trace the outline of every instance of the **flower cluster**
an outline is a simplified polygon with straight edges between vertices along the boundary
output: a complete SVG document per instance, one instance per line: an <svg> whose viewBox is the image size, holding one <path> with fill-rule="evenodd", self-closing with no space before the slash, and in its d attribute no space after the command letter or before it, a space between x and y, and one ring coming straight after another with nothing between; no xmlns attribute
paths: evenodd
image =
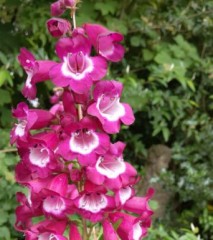
<svg viewBox="0 0 213 240"><path fill-rule="evenodd" d="M38 240L54 239L63 240L68 239L73 240L88 239L91 233L88 229L99 223L103 228L103 235L105 240L114 240L120 238L124 240L138 240L146 236L151 220L152 211L147 203L153 194L153 189L149 189L145 197L136 197L134 186L139 180L136 169L129 163L124 161L123 154L126 145L122 142L110 143L110 134L119 133L121 123L128 125L134 123L134 117L131 107L127 104L120 101L123 88L122 83L114 80L103 80L107 73L107 62L119 62L124 56L124 49L120 42L124 39L120 33L111 31L100 25L87 23L81 27L74 27L65 19L57 18L67 9L75 10L76 1L59 0L51 5L51 13L54 17L47 21L47 28L52 36L58 38L55 49L59 62L38 60L24 47L17 58L27 74L26 82L22 91L23 95L30 100L36 99L36 83L50 79L55 86L53 95L50 99L52 106L49 110L35 109L30 109L26 103L22 102L13 110L13 116L19 121L14 126L11 132L11 144L16 144L21 160L16 167L16 181L27 188L27 194L17 193L17 199L20 204L16 210L16 229L24 233L27 240ZM97 55L91 55L95 51Z"/></svg>

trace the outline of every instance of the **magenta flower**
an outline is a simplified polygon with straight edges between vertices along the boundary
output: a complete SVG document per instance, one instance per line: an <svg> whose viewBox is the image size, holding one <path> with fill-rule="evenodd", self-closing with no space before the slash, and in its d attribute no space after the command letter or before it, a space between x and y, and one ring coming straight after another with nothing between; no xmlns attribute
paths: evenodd
<svg viewBox="0 0 213 240"><path fill-rule="evenodd" d="M113 62L117 62L121 60L122 59L124 55L124 51L125 51L123 46L119 44L123 39L123 35L117 32L112 32L106 28L100 25L96 24L90 24L88 23L84 25L84 28L92 44L100 55L108 60Z"/></svg>
<svg viewBox="0 0 213 240"><path fill-rule="evenodd" d="M103 226L103 230L104 240L118 240L118 236L112 224L106 219L105 218L102 224Z"/></svg>
<svg viewBox="0 0 213 240"><path fill-rule="evenodd" d="M150 227L151 223L151 219L149 218L139 217L135 217L125 213L120 212L116 212L111 214L110 213L109 217L112 223L121 222L119 226L118 225L117 233L122 240L139 240L143 238L147 235L147 229Z"/></svg>
<svg viewBox="0 0 213 240"><path fill-rule="evenodd" d="M105 213L113 209L115 206L114 198L106 194L106 190L104 187L95 185L90 182L86 182L84 186L84 191L80 193L80 196L75 200L75 204L78 209L78 213L84 217L84 218L88 219L93 222L101 221L103 218Z"/></svg>
<svg viewBox="0 0 213 240"><path fill-rule="evenodd" d="M75 6L77 1L78 0L64 0L64 3L67 8L71 8Z"/></svg>
<svg viewBox="0 0 213 240"><path fill-rule="evenodd" d="M80 233L76 225L75 224L71 224L70 226L69 239L70 240L82 240L81 234Z"/></svg>
<svg viewBox="0 0 213 240"><path fill-rule="evenodd" d="M42 199L43 199L42 203L42 207L44 214L48 217L54 217L58 219L66 219L68 213L71 214L73 213L73 202L72 200L68 198L68 194L69 188L68 183L68 179L66 174L60 174L53 178L48 188L43 188L40 193ZM72 191L74 190L73 188Z"/></svg>
<svg viewBox="0 0 213 240"><path fill-rule="evenodd" d="M36 60L32 53L30 52L25 48L21 48L21 51L18 57L19 62L24 69L27 74L27 79L25 83L23 90L22 88L22 93L26 98L31 99L35 99L37 90L36 87L36 83L44 81L49 79L49 70L55 63L54 61L42 60Z"/></svg>
<svg viewBox="0 0 213 240"><path fill-rule="evenodd" d="M131 186L130 184L130 186L126 186L119 189L115 191L115 199L117 206L121 206L126 203L126 201L135 195L135 191L134 190Z"/></svg>
<svg viewBox="0 0 213 240"><path fill-rule="evenodd" d="M34 176L38 177L37 174L32 173L30 170L23 161L21 161L16 165L15 170L15 178L18 183L23 184L24 184L29 181L33 179L33 176L36 177Z"/></svg>
<svg viewBox="0 0 213 240"><path fill-rule="evenodd" d="M32 218L35 217L40 216L42 215L42 211L40 207L38 206L34 206L32 209L31 203L31 199L30 201L31 196L26 197L23 193L18 192L16 195L17 199L17 200L21 205L16 208L16 219L15 226L16 230L23 232L27 230L32 224Z"/></svg>
<svg viewBox="0 0 213 240"><path fill-rule="evenodd" d="M67 115L69 115L69 114L73 117L73 121L71 122L77 122L77 115L78 115L75 105L74 93L73 95L70 91L64 91L64 92L61 99L63 104L64 109L64 113Z"/></svg>
<svg viewBox="0 0 213 240"><path fill-rule="evenodd" d="M51 15L54 16L58 16L62 15L65 11L66 9L64 4L64 0L59 0L51 4Z"/></svg>
<svg viewBox="0 0 213 240"><path fill-rule="evenodd" d="M59 16L63 14L65 12L66 8L71 8L75 7L76 3L76 0L59 0L51 4L51 15L54 16Z"/></svg>
<svg viewBox="0 0 213 240"><path fill-rule="evenodd" d="M14 125L13 129L11 130L10 139L11 144L14 144L17 140L21 140L26 142L29 135L29 131L32 130L39 129L48 126L51 122L54 116L49 112L44 110L38 109L29 109L27 103L26 105L23 101L17 105L17 108L12 110L13 117L15 117L18 121L18 123Z"/></svg>
<svg viewBox="0 0 213 240"><path fill-rule="evenodd" d="M96 131L97 127L97 122L89 118L84 117L79 123L71 124L67 130L69 134L66 139L59 144L58 153L62 156L67 160L71 160L77 157L79 162L82 166L93 165L96 161L97 155L102 155L108 150L109 146L109 137L105 133L101 133Z"/></svg>
<svg viewBox="0 0 213 240"><path fill-rule="evenodd" d="M137 214L143 214L143 216L148 216L148 217L152 215L153 213L153 212L149 206L148 202L153 195L154 193L154 189L150 188L147 192L146 196L144 197L137 197L135 196L126 201L124 205L123 204L123 209L127 211L133 212Z"/></svg>
<svg viewBox="0 0 213 240"><path fill-rule="evenodd" d="M98 157L97 161L95 165L91 167L87 167L86 171L86 175L89 180L95 184L100 185L104 185L106 188L114 190L115 189L119 189L123 187L132 183L132 179L136 177L137 173L137 172L129 163L125 162L124 162L122 154L125 146L122 142L118 142L114 144L111 144L109 150L103 155Z"/></svg>
<svg viewBox="0 0 213 240"><path fill-rule="evenodd" d="M65 221L47 220L45 220L31 226L25 233L26 237L25 239L28 240L38 240L36 239L42 240L51 239L64 240L68 240L67 238L63 236L63 234L66 228L67 222Z"/></svg>
<svg viewBox="0 0 213 240"><path fill-rule="evenodd" d="M97 213L101 211L101 210L106 208L108 204L107 197L106 198L105 194L97 192L92 192L94 193L85 193L79 198L78 207L85 210L96 214Z"/></svg>
<svg viewBox="0 0 213 240"><path fill-rule="evenodd" d="M58 55L62 62L55 65L50 71L50 76L53 82L56 86L63 87L69 86L75 92L80 94L85 93L89 90L92 85L93 81L97 81L105 76L107 69L107 65L105 60L101 57L89 57L91 47L87 39L81 34L78 34L71 38L64 38L60 39L56 46L56 51Z"/></svg>
<svg viewBox="0 0 213 240"><path fill-rule="evenodd" d="M96 85L93 93L94 97L94 103L92 103L89 107L87 111L90 115L97 117L100 121L102 125L104 130L108 133L115 133L119 132L120 128L120 122L122 122L127 125L131 125L134 121L134 116L131 108L128 104L124 103L120 103L120 99L122 91L122 84L116 81L112 80L113 81L102 81L97 83Z"/></svg>
<svg viewBox="0 0 213 240"><path fill-rule="evenodd" d="M22 160L26 165L26 166L30 171L31 172L37 173L39 177L43 178L48 176L51 172L53 169L57 169L58 165L56 160L56 156L54 155L54 151L57 145L58 138L57 138L56 134L52 133L47 133L49 134L43 134L29 138L27 143L21 142L19 144L18 151L20 156Z"/></svg>
<svg viewBox="0 0 213 240"><path fill-rule="evenodd" d="M70 31L71 31L71 26L70 22L64 19L58 18L52 18L47 21L47 27L50 34L54 37L58 38L63 36Z"/></svg>

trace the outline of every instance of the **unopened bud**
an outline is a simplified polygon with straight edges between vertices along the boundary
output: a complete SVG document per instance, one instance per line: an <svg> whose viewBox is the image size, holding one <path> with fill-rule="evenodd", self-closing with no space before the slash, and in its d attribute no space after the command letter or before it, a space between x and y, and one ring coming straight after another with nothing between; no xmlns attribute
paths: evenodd
<svg viewBox="0 0 213 240"><path fill-rule="evenodd" d="M60 0L58 1L57 1L51 4L51 15L54 16L59 16L63 14L65 10L64 2Z"/></svg>
<svg viewBox="0 0 213 240"><path fill-rule="evenodd" d="M58 18L52 18L47 21L47 26L48 30L52 36L57 38L62 36L66 34L67 32L71 30L71 26L70 22L64 19Z"/></svg>
<svg viewBox="0 0 213 240"><path fill-rule="evenodd" d="M78 1L74 0L64 0L64 3L67 8L72 8L76 6L74 5L76 5Z"/></svg>

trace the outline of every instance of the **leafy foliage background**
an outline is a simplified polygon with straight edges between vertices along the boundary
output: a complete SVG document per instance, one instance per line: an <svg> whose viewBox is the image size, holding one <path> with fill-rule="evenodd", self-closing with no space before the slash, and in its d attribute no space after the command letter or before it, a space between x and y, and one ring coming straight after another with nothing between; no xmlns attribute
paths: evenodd
<svg viewBox="0 0 213 240"><path fill-rule="evenodd" d="M213 160L213 126L212 122L213 108L213 50L213 2L209 0L127 0L123 1L109 0L96 1L92 0L84 0L79 6L77 15L78 26L85 22L98 22L105 25L111 29L122 32L125 36L126 55L123 61L110 67L107 79L116 78L125 84L123 100L131 104L136 114L136 123L129 128L123 128L121 134L113 137L127 142L126 158L134 164L142 176L147 157L147 150L154 144L164 144L172 149L172 161L168 170L163 171L158 180L164 183L165 188L174 193L174 197L167 209L164 218L156 220L147 240L154 240L159 239L168 240L179 239L183 240L198 239L197 234L203 239L213 240L213 180L212 176ZM54 45L55 41L48 36L45 25L46 20L50 17L49 8L51 1L43 0L0 0L0 165L0 201L1 205L0 214L0 239L6 240L23 238L13 230L15 202L15 193L20 188L15 183L13 175L14 164L19 160L9 144L9 130L12 126L11 109L19 102L24 100L20 92L26 77L16 60L20 47L25 46L35 54L38 59L56 59L54 52ZM49 106L50 83L40 83L39 88L41 106ZM191 222L200 229L189 230Z"/></svg>

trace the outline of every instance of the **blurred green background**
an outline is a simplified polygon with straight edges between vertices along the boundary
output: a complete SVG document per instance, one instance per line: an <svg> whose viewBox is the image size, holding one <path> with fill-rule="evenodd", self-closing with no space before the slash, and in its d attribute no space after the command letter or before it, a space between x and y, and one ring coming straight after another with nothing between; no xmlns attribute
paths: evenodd
<svg viewBox="0 0 213 240"><path fill-rule="evenodd" d="M213 119L213 14L213 0L127 0L123 1L113 0L96 1L92 0L84 0L80 5L77 14L77 22L78 26L85 22L98 22L115 31L123 32L125 39L126 54L123 62L110 65L107 79L116 79L124 83L123 101L130 103L134 109L136 121L132 127L123 127L121 133L112 137L114 141L119 139L128 143L124 158L135 165L142 177L142 183L138 187L138 192L142 193L150 186L154 186L157 194L151 204L157 213L154 219L154 223L147 240L192 240L198 239L213 240ZM0 159L1 163L0 172L0 240L24 239L22 235L17 233L13 230L14 218L14 210L16 206L15 193L21 188L15 184L13 174L14 166L19 159L9 143L9 132L12 125L11 108L24 99L20 92L26 77L17 61L17 57L20 47L26 47L35 54L37 59L52 59L57 60L54 51L55 40L48 36L45 24L46 20L50 18L49 7L51 1L39 0L0 0ZM47 82L38 84L41 107L49 107L50 84Z"/></svg>

